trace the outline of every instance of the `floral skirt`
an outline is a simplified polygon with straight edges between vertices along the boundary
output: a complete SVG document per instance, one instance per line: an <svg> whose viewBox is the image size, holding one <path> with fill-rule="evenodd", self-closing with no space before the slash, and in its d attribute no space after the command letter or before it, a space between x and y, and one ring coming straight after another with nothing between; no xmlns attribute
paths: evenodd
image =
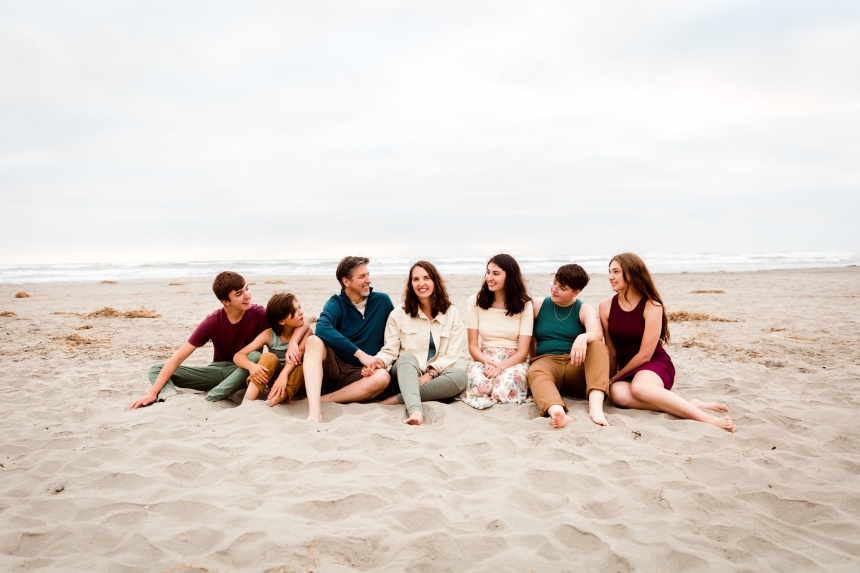
<svg viewBox="0 0 860 573"><path fill-rule="evenodd" d="M485 365L481 362L471 362L466 369L468 386L458 398L462 401L475 409L485 409L499 403L516 403L520 404L532 401L529 392L526 375L528 368L528 361L503 370L496 378L490 379L486 378L484 374ZM517 348L496 348L482 347L482 353L489 359L496 363L500 363L517 353Z"/></svg>

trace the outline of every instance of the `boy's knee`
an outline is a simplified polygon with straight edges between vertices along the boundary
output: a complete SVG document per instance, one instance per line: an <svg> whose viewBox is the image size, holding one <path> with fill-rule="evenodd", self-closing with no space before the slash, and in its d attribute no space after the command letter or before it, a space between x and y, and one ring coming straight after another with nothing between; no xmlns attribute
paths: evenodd
<svg viewBox="0 0 860 573"><path fill-rule="evenodd" d="M159 364L153 366L149 368L148 373L148 377L152 385L155 381L163 368L164 364Z"/></svg>

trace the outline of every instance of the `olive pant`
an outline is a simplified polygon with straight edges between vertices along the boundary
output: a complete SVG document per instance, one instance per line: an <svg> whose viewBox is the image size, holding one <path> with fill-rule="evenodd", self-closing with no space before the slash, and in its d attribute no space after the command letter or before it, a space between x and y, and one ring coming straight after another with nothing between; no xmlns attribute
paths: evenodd
<svg viewBox="0 0 860 573"><path fill-rule="evenodd" d="M238 367L234 362L214 362L206 366L184 366L180 365L159 393L158 401L163 401L169 392L175 393L176 387L192 389L208 393L205 400L212 401L218 401L226 398L245 387L245 381L249 375L248 371ZM154 384L165 364L158 364L150 368L148 372L150 383ZM253 352L248 355L249 360L256 363L261 356L259 352Z"/></svg>
<svg viewBox="0 0 860 573"><path fill-rule="evenodd" d="M423 374L420 369L418 361L415 356L409 353L404 353L397 360L391 369L391 384L399 385L400 393L396 395L398 402L406 405L408 416L417 411L422 411L421 402L448 399L460 394L467 387L467 379L465 371L461 369L449 368L442 372L435 378L419 386L419 377Z"/></svg>
<svg viewBox="0 0 860 573"><path fill-rule="evenodd" d="M574 397L586 398L591 391L598 390L608 393L609 385L609 350L602 341L593 341L588 343L584 364L574 367L570 362L570 354L556 355L551 354L538 356L531 362L527 375L528 385L542 415L546 415L550 405L560 405L567 411L569 410L561 398L562 394Z"/></svg>
<svg viewBox="0 0 860 573"><path fill-rule="evenodd" d="M259 398L261 397L265 399L268 394L266 391L268 384L275 380L280 373L284 366L280 362L279 358L275 354L265 351L256 363L268 369L268 375L267 384L262 385L253 380L248 376L246 380L246 384L254 384L258 389L260 393ZM303 370L302 365L297 365L289 374L287 378L285 401L290 401L304 385Z"/></svg>

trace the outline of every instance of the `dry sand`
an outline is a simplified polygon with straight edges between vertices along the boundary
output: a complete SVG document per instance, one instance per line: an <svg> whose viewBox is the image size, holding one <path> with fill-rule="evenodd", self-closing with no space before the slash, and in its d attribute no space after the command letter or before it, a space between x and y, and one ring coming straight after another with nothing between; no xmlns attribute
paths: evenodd
<svg viewBox="0 0 860 573"><path fill-rule="evenodd" d="M323 427L306 423L303 403L267 408L262 401L239 409L234 401L207 403L199 393L183 391L165 403L132 412L124 407L147 390L146 368L165 359L217 303L206 280L188 279L103 283L0 285L0 309L17 315L0 317L0 363L3 393L0 408L0 571L163 571L189 563L215 571L612 571L860 571L860 397L860 269L667 275L656 277L669 308L740 320L673 323L670 351L678 372L674 391L688 398L726 401L739 428L735 437L708 425L656 413L607 408L610 429L589 422L584 401L569 400L575 424L553 431L532 405L497 406L480 413L460 403L426 405L428 425L403 426L404 409L376 404L325 405ZM249 277L258 304L285 286L297 293L306 311L315 316L336 286L335 278ZM108 306L124 312L145 307L163 315L154 319L78 317ZM481 277L456 277L450 281L451 296L461 309ZM593 306L610 293L605 276L595 276L582 298ZM375 287L399 300L403 277L376 277ZM545 297L549 275L530 279L533 294ZM211 347L198 350L189 362L202 365L211 359ZM725 293L691 294L691 290L718 290ZM32 297L13 298L22 289Z"/></svg>

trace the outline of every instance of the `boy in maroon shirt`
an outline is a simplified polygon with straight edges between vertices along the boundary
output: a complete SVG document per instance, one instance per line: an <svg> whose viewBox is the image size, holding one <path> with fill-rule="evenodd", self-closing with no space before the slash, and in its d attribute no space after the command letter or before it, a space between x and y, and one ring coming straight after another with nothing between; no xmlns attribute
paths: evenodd
<svg viewBox="0 0 860 573"><path fill-rule="evenodd" d="M171 357L166 363L150 367L148 374L152 387L148 393L131 404L128 408L133 409L164 400L164 395L179 387L208 392L207 401L217 401L226 398L238 390L244 389L249 372L236 366L232 361L234 355L252 341L260 333L269 327L264 306L251 304L251 296L244 278L235 272L226 271L219 274L213 283L213 291L224 307L207 316L199 325L188 339ZM185 366L181 365L196 349L206 344L211 339L213 343L214 352L213 362L207 366ZM294 345L291 341L287 359L297 363L301 361L298 340ZM301 340L306 327L295 330L293 337ZM260 353L249 353L248 358L255 364L259 358Z"/></svg>

